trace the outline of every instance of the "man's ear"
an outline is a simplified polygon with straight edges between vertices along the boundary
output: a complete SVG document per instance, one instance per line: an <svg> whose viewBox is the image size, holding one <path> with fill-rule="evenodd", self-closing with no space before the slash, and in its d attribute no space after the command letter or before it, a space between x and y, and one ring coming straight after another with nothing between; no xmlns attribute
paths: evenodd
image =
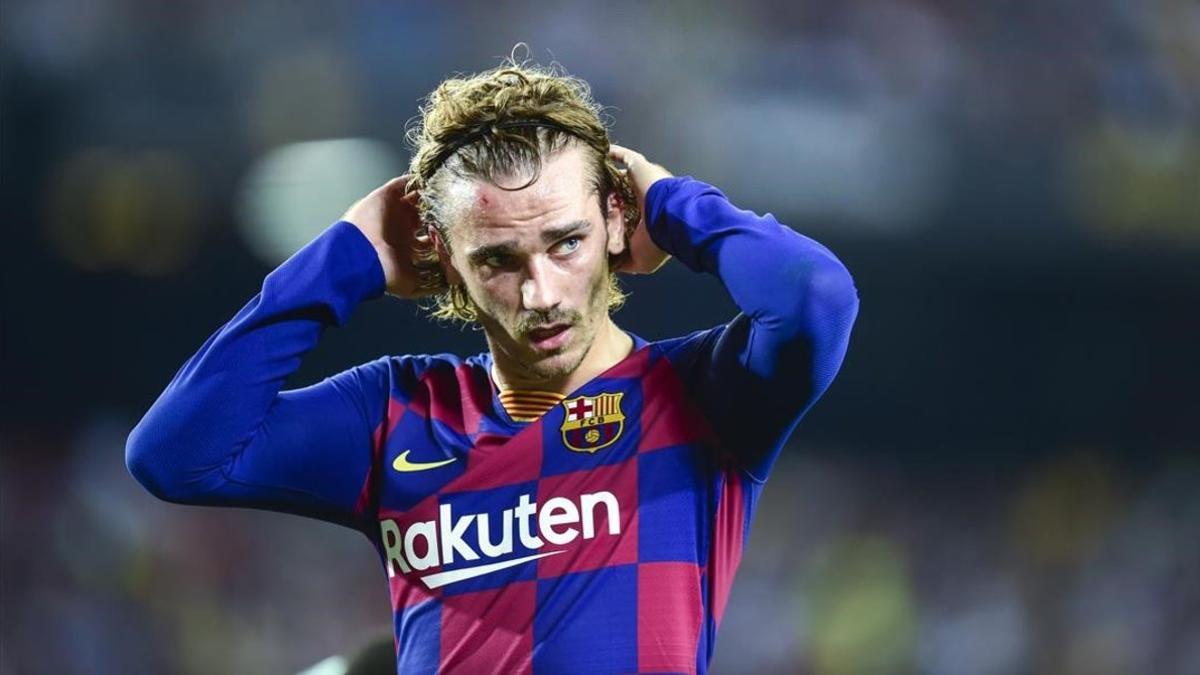
<svg viewBox="0 0 1200 675"><path fill-rule="evenodd" d="M608 236L607 252L611 255L615 256L625 252L627 248L627 243L625 235L624 216L624 204L617 191L613 191L606 200L605 225Z"/></svg>
<svg viewBox="0 0 1200 675"><path fill-rule="evenodd" d="M462 284L462 277L454 267L452 263L452 257L439 229L430 225L429 230L429 237L434 246L441 267L444 275L448 283L453 286Z"/></svg>

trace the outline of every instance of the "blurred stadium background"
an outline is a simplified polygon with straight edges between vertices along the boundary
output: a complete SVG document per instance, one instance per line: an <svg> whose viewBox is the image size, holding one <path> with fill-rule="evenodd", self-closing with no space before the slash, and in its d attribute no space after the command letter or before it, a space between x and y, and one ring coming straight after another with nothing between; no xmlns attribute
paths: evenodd
<svg viewBox="0 0 1200 675"><path fill-rule="evenodd" d="M3 620L0 671L7 673L289 673L355 649L390 626L385 579L370 547L353 531L272 513L177 507L155 501L129 478L122 459L125 435L186 358L251 296L272 266L333 221L352 200L405 166L404 124L442 76L492 67L519 41L589 81L612 114L614 138L675 170L718 184L738 205L775 215L832 247L855 273L863 308L841 377L796 433L767 488L719 640L714 671L728 673L1200 673L1200 5L1192 0L881 1L510 3L151 2L146 0L7 0L0 8L0 164L4 222L0 432ZM348 328L329 332L290 386L299 386L385 353L482 350L479 334L431 326L411 305L389 299L362 306ZM671 265L653 279L636 279L619 323L651 339L727 321L734 311L718 284Z"/></svg>

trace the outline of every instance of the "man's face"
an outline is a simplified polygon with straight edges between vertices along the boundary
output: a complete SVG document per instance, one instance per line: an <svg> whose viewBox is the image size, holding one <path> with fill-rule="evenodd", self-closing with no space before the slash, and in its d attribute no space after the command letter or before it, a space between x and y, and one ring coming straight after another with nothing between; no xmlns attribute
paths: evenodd
<svg viewBox="0 0 1200 675"><path fill-rule="evenodd" d="M523 379L543 381L565 377L579 367L608 316L608 255L624 251L623 224L615 197L610 199L608 213L602 213L588 174L585 152L573 143L544 162L538 181L521 190L509 191L483 181L460 181L452 188L451 201L456 218L448 225L451 253L447 274L451 283L463 283L475 305L495 359ZM527 175L497 181L509 188L524 184Z"/></svg>

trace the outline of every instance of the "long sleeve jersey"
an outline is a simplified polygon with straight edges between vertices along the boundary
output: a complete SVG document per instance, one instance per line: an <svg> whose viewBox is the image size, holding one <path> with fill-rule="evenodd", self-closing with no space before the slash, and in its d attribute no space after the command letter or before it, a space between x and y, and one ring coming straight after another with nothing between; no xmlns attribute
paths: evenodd
<svg viewBox="0 0 1200 675"><path fill-rule="evenodd" d="M501 403L487 352L464 358L449 354L384 356L300 389L280 390L326 327L345 325L357 305L384 294L384 276L376 252L356 226L338 221L266 277L261 291L185 363L127 439L126 463L133 476L153 494L171 502L262 508L328 520L363 532L378 553L391 596L398 672L524 673L705 672L761 490L782 447L798 421L830 384L844 358L859 302L849 273L827 248L766 216L738 209L716 188L687 176L655 181L645 198L646 224L653 241L692 270L718 276L740 311L729 323L660 342L634 338L634 351L530 422L512 418Z"/></svg>

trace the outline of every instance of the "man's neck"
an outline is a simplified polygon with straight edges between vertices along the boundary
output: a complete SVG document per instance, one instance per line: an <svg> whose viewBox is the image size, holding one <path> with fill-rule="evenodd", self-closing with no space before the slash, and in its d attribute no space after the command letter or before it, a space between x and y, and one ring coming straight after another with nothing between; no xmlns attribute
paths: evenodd
<svg viewBox="0 0 1200 675"><path fill-rule="evenodd" d="M617 326L610 317L606 317L595 338L580 364L573 372L560 378L549 380L533 380L513 372L503 364L501 359L496 359L493 349L493 366L491 370L492 379L501 390L517 389L550 391L566 394L571 392L615 365L631 353L634 343L631 337Z"/></svg>

